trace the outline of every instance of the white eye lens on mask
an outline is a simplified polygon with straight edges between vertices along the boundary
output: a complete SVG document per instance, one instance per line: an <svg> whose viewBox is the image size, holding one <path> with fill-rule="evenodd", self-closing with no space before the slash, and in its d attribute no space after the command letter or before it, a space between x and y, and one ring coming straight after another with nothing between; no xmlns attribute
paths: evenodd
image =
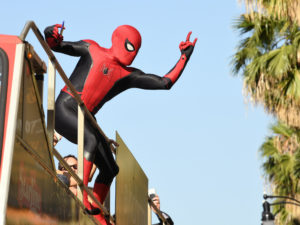
<svg viewBox="0 0 300 225"><path fill-rule="evenodd" d="M126 39L125 43L125 47L127 51L132 52L135 50L134 45L127 40L129 39Z"/></svg>

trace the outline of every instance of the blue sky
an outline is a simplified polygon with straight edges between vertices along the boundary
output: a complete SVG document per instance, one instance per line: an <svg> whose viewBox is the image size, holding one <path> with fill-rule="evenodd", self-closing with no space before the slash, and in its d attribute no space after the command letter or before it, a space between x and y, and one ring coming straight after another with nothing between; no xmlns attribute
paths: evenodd
<svg viewBox="0 0 300 225"><path fill-rule="evenodd" d="M261 108L245 104L242 89L243 85L241 78L232 76L231 72L230 61L240 38L232 26L234 21L244 10L236 1L200 1L194 0L180 1L174 0L130 1L41 1L33 0L21 1L11 0L1 3L0 26L0 34L19 35L27 20L33 20L42 31L46 26L65 21L64 39L70 41L76 41L82 39L93 39L104 47L110 47L111 34L116 27L123 24L129 24L136 27L142 35L142 46L137 57L132 65L146 72L163 76L175 65L180 55L178 45L186 36L189 31L193 31L191 38L199 37L194 52L183 74L170 91L148 91L136 89L128 90L104 105L97 115L98 122L108 137L114 138L117 130L144 170L149 179L149 188L154 187L161 198L161 209L170 214L176 224L235 225L251 225L260 223L264 185L261 169L261 160L257 151L269 132L268 128L273 120L271 116L265 114ZM60 54L56 54L66 73L71 73L78 59ZM76 154L77 148L66 141L62 141L57 147L63 156L70 153ZM34 37L30 33L28 40L40 55L46 59ZM57 95L63 86L62 80L57 78Z"/></svg>

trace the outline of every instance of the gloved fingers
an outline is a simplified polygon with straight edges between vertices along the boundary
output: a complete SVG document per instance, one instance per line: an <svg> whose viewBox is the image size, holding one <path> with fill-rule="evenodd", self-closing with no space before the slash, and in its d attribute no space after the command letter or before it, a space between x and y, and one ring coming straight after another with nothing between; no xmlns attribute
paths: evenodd
<svg viewBox="0 0 300 225"><path fill-rule="evenodd" d="M56 29L57 28L61 28L62 26L62 24L55 24Z"/></svg>
<svg viewBox="0 0 300 225"><path fill-rule="evenodd" d="M54 26L52 31L53 37L56 37L58 34L58 27L56 26Z"/></svg>
<svg viewBox="0 0 300 225"><path fill-rule="evenodd" d="M194 44L188 41L186 42L181 42L179 47L180 47L181 50L183 50L192 45Z"/></svg>
<svg viewBox="0 0 300 225"><path fill-rule="evenodd" d="M182 48L185 44L186 43L182 41L179 45L179 48L182 49Z"/></svg>
<svg viewBox="0 0 300 225"><path fill-rule="evenodd" d="M192 33L192 31L190 31L187 36L186 41L188 42Z"/></svg>
<svg viewBox="0 0 300 225"><path fill-rule="evenodd" d="M54 30L58 32L58 28L66 29L65 26L62 28L62 24L55 24L53 30Z"/></svg>
<svg viewBox="0 0 300 225"><path fill-rule="evenodd" d="M190 37L192 33L192 31L190 31L187 36L186 42L189 42L190 41ZM194 47L197 41L197 38L195 38L192 44Z"/></svg>
<svg viewBox="0 0 300 225"><path fill-rule="evenodd" d="M195 40L193 41L193 45L194 47L198 39L196 37Z"/></svg>
<svg viewBox="0 0 300 225"><path fill-rule="evenodd" d="M57 38L59 42L63 41L63 36L59 34L58 38Z"/></svg>
<svg viewBox="0 0 300 225"><path fill-rule="evenodd" d="M52 35L53 37L59 41L59 42L63 40L63 36L59 33L58 28L62 28L62 24L61 26L61 24L55 24L53 28ZM63 27L64 30L66 28L64 27Z"/></svg>
<svg viewBox="0 0 300 225"><path fill-rule="evenodd" d="M63 36L58 33L59 32L54 30L53 32L53 36L52 34L53 38L54 38L60 41L63 40Z"/></svg>
<svg viewBox="0 0 300 225"><path fill-rule="evenodd" d="M60 29L65 30L67 28L61 24L55 24L55 29L56 27L58 32L58 28L62 28Z"/></svg>

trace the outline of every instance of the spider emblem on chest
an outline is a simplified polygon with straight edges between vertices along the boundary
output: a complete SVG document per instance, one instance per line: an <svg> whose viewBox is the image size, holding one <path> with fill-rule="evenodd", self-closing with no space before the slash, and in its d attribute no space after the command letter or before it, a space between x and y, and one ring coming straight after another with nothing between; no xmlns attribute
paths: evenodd
<svg viewBox="0 0 300 225"><path fill-rule="evenodd" d="M105 65L104 64L101 70L101 72L104 74L102 75L109 76L110 75L113 70L113 69L110 68Z"/></svg>
<svg viewBox="0 0 300 225"><path fill-rule="evenodd" d="M106 67L104 67L103 72L104 75L108 75L108 73L109 69Z"/></svg>

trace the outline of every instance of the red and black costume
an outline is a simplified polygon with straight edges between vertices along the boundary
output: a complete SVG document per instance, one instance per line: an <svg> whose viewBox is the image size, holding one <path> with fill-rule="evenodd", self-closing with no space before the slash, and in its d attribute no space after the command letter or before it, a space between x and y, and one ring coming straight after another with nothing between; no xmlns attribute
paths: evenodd
<svg viewBox="0 0 300 225"><path fill-rule="evenodd" d="M62 25L55 25L46 28L44 32L47 41L52 50L80 58L73 72L69 78L88 109L94 115L108 101L118 94L130 88L155 89L170 89L180 76L184 69L193 51L197 38L193 43L189 41L191 33L189 33L186 41L180 43L181 56L178 62L171 71L162 77L152 74L145 73L138 69L126 66L131 64L137 54L141 44L141 37L138 31L134 27L127 25L120 26L112 33L112 47L108 49L102 47L92 40L84 40L76 42L72 42L62 41L62 36L58 33L58 29ZM83 181L86 186L93 162L101 171L96 180L94 190L94 194L98 197L100 202L104 201L106 194L113 179L118 172L118 167L115 162L108 144L102 136L92 126L88 120L85 121L84 154L84 174ZM56 131L73 143L77 143L77 103L65 86L56 100L56 118L55 127ZM84 195L84 204L89 211L92 208L88 202L86 192Z"/></svg>

